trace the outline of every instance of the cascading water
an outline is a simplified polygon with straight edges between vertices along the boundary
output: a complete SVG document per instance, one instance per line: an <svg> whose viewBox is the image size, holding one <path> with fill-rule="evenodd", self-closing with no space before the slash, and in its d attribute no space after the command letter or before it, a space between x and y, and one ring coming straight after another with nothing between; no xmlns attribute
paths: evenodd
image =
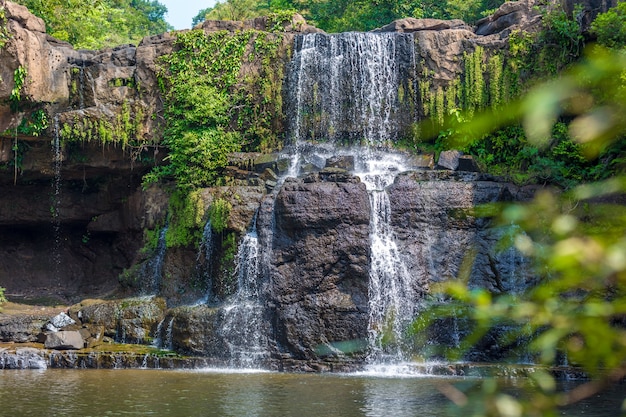
<svg viewBox="0 0 626 417"><path fill-rule="evenodd" d="M356 173L366 185L369 194L371 210L370 231L371 246L370 251L369 311L369 350L368 363L374 364L403 362L407 359L405 341L405 331L415 317L416 311L417 293L413 287L411 278L400 256L391 224L391 207L386 188L393 183L397 173L405 170L401 157L397 155L385 154L378 157L366 158L363 165L364 171Z"/></svg>
<svg viewBox="0 0 626 417"><path fill-rule="evenodd" d="M297 37L295 41L295 49L288 80L289 88L296 95L287 102L288 119L292 123L290 130L293 142L297 145L306 140L326 141L339 144L356 144L383 145L402 136L414 121L414 99L408 92L414 90L415 74L415 58L412 34L386 33L343 33L334 35L318 34L309 34Z"/></svg>
<svg viewBox="0 0 626 417"><path fill-rule="evenodd" d="M163 272L163 265L167 249L166 240L166 236L168 227L167 225L161 229L155 250L152 258L143 265L141 273L142 281L141 287L144 294L148 295L157 294L160 288Z"/></svg>
<svg viewBox="0 0 626 417"><path fill-rule="evenodd" d="M264 316L265 309L259 297L260 278L259 269L259 238L257 232L255 216L252 226L242 239L239 245L236 261L237 292L233 296L226 306L222 307L222 327L220 331L228 350L227 355L230 366L249 368L259 367L267 354L267 331Z"/></svg>
<svg viewBox="0 0 626 417"><path fill-rule="evenodd" d="M211 280L213 269L212 259L213 255L213 228L210 219L208 219L204 227L203 232L197 255L196 262L199 268L199 273L203 280L206 287L206 292L204 298L199 303L204 304L209 301L211 294Z"/></svg>
<svg viewBox="0 0 626 417"><path fill-rule="evenodd" d="M53 170L54 174L52 182L51 208L54 245L52 252L55 279L60 287L61 246L61 221L60 217L61 195L61 180L62 156L62 152L60 140L60 125L58 116L55 116L53 123L54 128L52 146L53 160Z"/></svg>
<svg viewBox="0 0 626 417"><path fill-rule="evenodd" d="M297 38L289 79L290 89L294 94L288 105L291 123L291 135L295 148L290 175L297 176L301 164L310 163L317 166L316 160L325 161L328 157L340 154L349 155L354 159L356 173L366 185L370 200L371 211L370 234L371 247L370 251L371 263L369 289L369 364L402 362L407 359L404 333L416 313L416 292L411 283L411 279L401 259L390 222L391 210L386 187L393 183L396 175L406 169L401 155L376 151L371 147L381 147L404 136L415 119L413 97L407 92L414 91L416 69L413 36L409 34L389 33L345 33L336 35L308 34ZM367 147L340 148L339 145L366 145ZM325 143L314 145L305 141L320 141Z"/></svg>

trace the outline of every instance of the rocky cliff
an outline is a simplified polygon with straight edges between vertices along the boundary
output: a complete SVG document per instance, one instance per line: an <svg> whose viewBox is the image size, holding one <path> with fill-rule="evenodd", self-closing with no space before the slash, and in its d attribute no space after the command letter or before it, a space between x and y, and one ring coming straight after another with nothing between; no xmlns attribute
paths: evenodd
<svg viewBox="0 0 626 417"><path fill-rule="evenodd" d="M122 328L135 342L171 336L168 346L188 354L215 356L234 349L223 329L233 299L243 300L236 290L236 248L229 247L223 235L212 254L194 247L142 250L148 240L145 231L166 227L170 184L141 189L142 176L165 159L169 152L161 142L163 127L163 94L157 80L157 59L173 51L177 32L146 38L137 46L126 45L100 51L79 51L46 35L43 22L18 5L1 0L10 39L0 50L0 284L12 300L46 298L68 303L95 296L120 297L145 293L162 295L148 322L134 323L121 313L129 304L106 302L77 306L70 312L93 336L101 326L121 342L114 332ZM237 240L251 229L258 212L259 283L256 320L262 320L263 340L272 359L312 360L322 357L364 356L373 329L369 323L372 213L369 190L350 165L337 166L320 157L312 158L297 178L284 179L290 164L282 155L234 154L223 174L227 186L201 190L200 199L206 208L219 198L232 207L224 230ZM385 189L390 202L389 217L402 263L410 276L416 306L426 299L431 284L457 276L471 256L470 283L498 292L515 291L532 280L515 252L496 253L491 248L502 232L489 229L489 220L473 216L472 207L485 203L527 198L531 192L478 173L437 170L430 154ZM533 0L509 2L473 28L460 21L404 19L381 28L379 32L409 34L411 57L399 57L413 72L403 81L406 94L421 82L434 92L464 73L462 57L479 46L493 52L505 47L512 29L534 30L541 21ZM318 32L299 20L287 25L279 61L286 68L291 65L286 50L302 40L302 33ZM37 317L36 327L8 321L1 339L35 341L44 319ZM267 19L245 22L205 22L199 31L266 30ZM412 123L396 122L392 129L405 130L425 113L416 90L411 102L403 106ZM151 266L158 254L160 284L147 290L136 281L155 269ZM303 139L285 126L285 114L277 114L277 126L288 142ZM334 130L354 138L363 126L353 122ZM293 99L294 80L285 82L285 101ZM297 118L293 100L286 114L288 121ZM98 316L105 309L117 319ZM172 323L169 333L161 326ZM203 300L202 306L186 306Z"/></svg>

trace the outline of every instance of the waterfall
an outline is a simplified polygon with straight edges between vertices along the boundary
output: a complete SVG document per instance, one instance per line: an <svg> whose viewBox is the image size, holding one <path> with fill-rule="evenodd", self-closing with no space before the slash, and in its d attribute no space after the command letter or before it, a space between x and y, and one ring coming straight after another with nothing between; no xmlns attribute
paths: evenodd
<svg viewBox="0 0 626 417"><path fill-rule="evenodd" d="M168 225L166 224L160 231L156 247L153 256L143 265L140 273L141 283L140 288L145 295L150 295L157 294L160 289L163 272L163 265L167 249L166 240Z"/></svg>
<svg viewBox="0 0 626 417"><path fill-rule="evenodd" d="M368 341L370 350L368 360L369 364L394 363L408 360L404 333L415 317L416 309L416 292L413 287L412 280L400 255L391 224L391 207L386 188L392 184L398 172L405 170L400 155L384 154L364 161L364 171L356 173L365 184L369 195L371 211L370 230L371 247L370 252L369 311Z"/></svg>
<svg viewBox="0 0 626 417"><path fill-rule="evenodd" d="M293 94L287 101L287 112L290 123L290 137L294 146L290 175L295 176L299 173L299 165L306 164L324 168L323 162L333 155L351 155L355 162L355 172L366 185L371 207L370 236L369 326L368 337L369 350L368 363L373 364L402 362L408 359L404 339L405 330L414 319L417 301L411 278L402 261L391 224L391 205L385 188L393 183L396 174L406 170L403 156L377 150L392 142L407 136L415 119L415 89L416 71L413 35L396 33L343 33L334 35L320 34L309 34L296 37L293 57L288 78L289 90Z"/></svg>
<svg viewBox="0 0 626 417"><path fill-rule="evenodd" d="M308 34L297 37L288 82L295 95L287 104L292 139L296 145L305 140L326 141L338 144L355 144L362 143L379 146L400 138L414 120L412 97L408 93L412 90L415 77L415 56L412 34L386 33L344 33L335 35L319 34Z"/></svg>
<svg viewBox="0 0 626 417"><path fill-rule="evenodd" d="M240 242L236 258L237 291L222 310L223 319L222 323L221 334L228 350L227 354L230 366L249 368L258 367L267 354L267 324L264 319L265 308L260 299L259 264L259 238L257 233L256 220L256 214L251 227Z"/></svg>
<svg viewBox="0 0 626 417"><path fill-rule="evenodd" d="M202 277L204 281L204 285L206 286L206 292L204 298L198 302L203 305L209 301L211 294L211 280L213 269L212 259L214 242L213 241L213 227L209 218L205 224L197 255L196 262L199 269L199 273Z"/></svg>
<svg viewBox="0 0 626 417"><path fill-rule="evenodd" d="M166 335L165 340L163 344L163 348L169 350L173 350L173 331L174 317L172 317L168 324L167 328L166 329Z"/></svg>
<svg viewBox="0 0 626 417"><path fill-rule="evenodd" d="M58 116L55 114L53 124L53 139L52 143L53 171L51 202L51 209L54 244L52 251L52 256L54 277L59 287L61 286L60 281L60 268L62 259L61 252L61 221L60 217L61 195L61 184L62 152L60 140L60 124Z"/></svg>

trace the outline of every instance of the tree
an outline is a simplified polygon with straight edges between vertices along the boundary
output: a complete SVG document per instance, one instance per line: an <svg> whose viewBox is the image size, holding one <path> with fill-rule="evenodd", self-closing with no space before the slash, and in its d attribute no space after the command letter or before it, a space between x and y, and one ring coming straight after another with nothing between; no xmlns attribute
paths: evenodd
<svg viewBox="0 0 626 417"><path fill-rule="evenodd" d="M258 16L257 11L260 3L256 0L226 0L226 3L217 3L213 9L206 15L207 18L217 20L230 20L239 21Z"/></svg>
<svg viewBox="0 0 626 417"><path fill-rule="evenodd" d="M193 17L192 22L192 27L194 27L198 24L204 22L209 14L213 9L213 7L207 7L209 8L202 9L198 12L196 16Z"/></svg>
<svg viewBox="0 0 626 417"><path fill-rule="evenodd" d="M626 44L626 3L621 2L615 7L604 13L597 16L591 26L592 33L596 35L599 44L612 48L623 48Z"/></svg>
<svg viewBox="0 0 626 417"><path fill-rule="evenodd" d="M49 34L58 39L66 41L78 48L96 49L108 46L113 46L128 43L137 43L146 35L162 33L173 28L163 20L168 9L157 1L139 0L17 0L17 2L28 7L31 12L44 20Z"/></svg>

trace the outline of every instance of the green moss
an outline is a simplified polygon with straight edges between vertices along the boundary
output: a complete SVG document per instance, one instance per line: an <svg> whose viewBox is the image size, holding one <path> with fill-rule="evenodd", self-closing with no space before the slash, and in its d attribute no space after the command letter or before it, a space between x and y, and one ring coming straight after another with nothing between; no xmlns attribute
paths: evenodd
<svg viewBox="0 0 626 417"><path fill-rule="evenodd" d="M198 245L202 236L203 219L205 211L204 203L202 199L199 191L185 191L177 190L170 196L168 228L165 238L167 247L183 246Z"/></svg>
<svg viewBox="0 0 626 417"><path fill-rule="evenodd" d="M213 230L218 233L222 233L226 229L232 208L232 205L227 201L221 198L216 198L212 203L209 209L209 219Z"/></svg>
<svg viewBox="0 0 626 417"><path fill-rule="evenodd" d="M0 307L3 303L7 302L7 300L5 296L5 288L1 287L0 288Z"/></svg>

